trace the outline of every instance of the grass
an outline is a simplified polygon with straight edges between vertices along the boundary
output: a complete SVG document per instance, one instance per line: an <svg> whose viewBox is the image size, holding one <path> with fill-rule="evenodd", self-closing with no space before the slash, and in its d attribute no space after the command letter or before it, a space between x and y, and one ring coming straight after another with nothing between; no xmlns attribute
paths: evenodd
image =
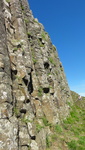
<svg viewBox="0 0 85 150"><path fill-rule="evenodd" d="M34 19L33 20L34 22L38 24L39 24L38 20Z"/></svg>
<svg viewBox="0 0 85 150"><path fill-rule="evenodd" d="M56 64L53 59L54 58L50 57L49 58L50 63L54 65L55 67L56 65Z"/></svg>
<svg viewBox="0 0 85 150"><path fill-rule="evenodd" d="M40 47L44 47L44 43L43 45L42 43L38 38L38 43Z"/></svg>
<svg viewBox="0 0 85 150"><path fill-rule="evenodd" d="M73 106L72 104L68 102L68 104L71 109L71 111L68 117L60 124L58 124L54 126L49 126L53 134L51 136L51 140L52 144L55 143L53 144L57 143L57 147L58 145L59 149L63 149L63 145L69 148L67 149L70 150L85 150L85 98L82 98L82 101L79 101L78 98L79 95L74 92L73 91L72 95L74 102ZM49 149L51 149L50 147ZM64 140L61 140L62 139Z"/></svg>
<svg viewBox="0 0 85 150"><path fill-rule="evenodd" d="M11 2L9 1L11 0L6 0L7 3Z"/></svg>
<svg viewBox="0 0 85 150"><path fill-rule="evenodd" d="M14 107L13 111L16 117L19 115L19 109L16 107Z"/></svg>
<svg viewBox="0 0 85 150"><path fill-rule="evenodd" d="M77 144L75 140L73 140L67 143L67 144L70 150L76 150L77 146Z"/></svg>
<svg viewBox="0 0 85 150"><path fill-rule="evenodd" d="M49 135L47 135L46 138L46 148L50 148L51 144L51 139Z"/></svg>
<svg viewBox="0 0 85 150"><path fill-rule="evenodd" d="M29 23L29 20L25 18L24 20L26 24Z"/></svg>
<svg viewBox="0 0 85 150"><path fill-rule="evenodd" d="M40 98L43 94L43 91L41 87L39 87L38 91L38 95Z"/></svg>
<svg viewBox="0 0 85 150"><path fill-rule="evenodd" d="M33 56L32 60L35 65L37 62L37 61Z"/></svg>
<svg viewBox="0 0 85 150"><path fill-rule="evenodd" d="M45 127L39 124L36 124L36 131L39 132L40 132L42 128L43 128Z"/></svg>
<svg viewBox="0 0 85 150"><path fill-rule="evenodd" d="M49 123L49 122L45 116L41 118L43 122L44 126L48 126L51 127L51 123Z"/></svg>
<svg viewBox="0 0 85 150"><path fill-rule="evenodd" d="M45 39L46 41L46 35L44 31L41 33L41 36L44 41Z"/></svg>
<svg viewBox="0 0 85 150"><path fill-rule="evenodd" d="M84 137L85 131L85 122L84 124L85 119L84 121L85 109L84 110L85 103L83 99L81 100L83 101L78 101L78 96L80 95L76 94L78 93L72 92L72 97L74 101L74 103L72 107L70 104L71 110L69 117L65 120L64 119L63 126L64 132L66 132L67 130L66 136L68 136L70 141L67 141L67 144L69 148L69 150L84 150L85 148L85 135Z"/></svg>
<svg viewBox="0 0 85 150"><path fill-rule="evenodd" d="M17 51L18 49L16 46L13 50L13 52Z"/></svg>
<svg viewBox="0 0 85 150"><path fill-rule="evenodd" d="M53 125L47 120L46 116L44 116L41 118L40 119L42 120L42 124L36 123L36 132L39 133L43 128L47 129L48 128L50 129L51 133L49 136L47 133L46 138L46 150L51 150L51 146L56 143L57 143L57 149L63 149L63 145L64 147L66 146L68 150L85 150L85 100L83 97L82 101L78 101L78 95L75 94L75 93L71 93L74 95L72 95L74 102L73 106L70 102L67 102L67 103L71 109L69 116L60 124ZM41 86L38 90L39 97L40 96L42 96L42 93L43 91ZM17 117L19 113L19 111L15 106L14 111L14 113ZM30 120L25 118L22 118L22 122L26 123L30 122Z"/></svg>
<svg viewBox="0 0 85 150"><path fill-rule="evenodd" d="M55 128L56 133L61 133L62 131L62 129L60 125L56 125Z"/></svg>
<svg viewBox="0 0 85 150"><path fill-rule="evenodd" d="M55 45L52 45L52 48L55 53L56 49Z"/></svg>
<svg viewBox="0 0 85 150"><path fill-rule="evenodd" d="M22 4L21 8L24 12L24 6Z"/></svg>
<svg viewBox="0 0 85 150"><path fill-rule="evenodd" d="M27 124L29 122L33 122L27 118L24 117L22 118L21 119L22 122Z"/></svg>

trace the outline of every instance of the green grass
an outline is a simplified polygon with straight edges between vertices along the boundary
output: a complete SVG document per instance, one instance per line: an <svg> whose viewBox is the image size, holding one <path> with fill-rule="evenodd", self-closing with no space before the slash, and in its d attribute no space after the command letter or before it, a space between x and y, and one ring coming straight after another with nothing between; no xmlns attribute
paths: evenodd
<svg viewBox="0 0 85 150"><path fill-rule="evenodd" d="M46 41L46 35L44 31L41 33L41 36L44 41L45 39Z"/></svg>
<svg viewBox="0 0 85 150"><path fill-rule="evenodd" d="M55 53L56 49L55 45L52 45L52 48Z"/></svg>
<svg viewBox="0 0 85 150"><path fill-rule="evenodd" d="M13 50L13 52L17 51L18 49L16 46Z"/></svg>
<svg viewBox="0 0 85 150"><path fill-rule="evenodd" d="M26 24L29 23L29 20L25 18L24 20Z"/></svg>
<svg viewBox="0 0 85 150"><path fill-rule="evenodd" d="M14 107L13 111L16 117L19 115L19 109L16 107Z"/></svg>
<svg viewBox="0 0 85 150"><path fill-rule="evenodd" d="M24 6L22 4L21 8L24 12Z"/></svg>
<svg viewBox="0 0 85 150"><path fill-rule="evenodd" d="M37 62L37 61L33 56L32 60L35 65Z"/></svg>
<svg viewBox="0 0 85 150"><path fill-rule="evenodd" d="M36 131L39 132L40 132L42 128L43 128L45 127L39 124L36 124Z"/></svg>
<svg viewBox="0 0 85 150"><path fill-rule="evenodd" d="M62 131L62 129L60 125L56 125L55 128L56 133L61 133Z"/></svg>
<svg viewBox="0 0 85 150"><path fill-rule="evenodd" d="M51 139L49 135L47 135L46 138L46 148L50 148L51 144Z"/></svg>
<svg viewBox="0 0 85 150"><path fill-rule="evenodd" d="M9 1L11 0L6 0L7 3L11 2Z"/></svg>
<svg viewBox="0 0 85 150"><path fill-rule="evenodd" d="M41 87L39 87L38 91L38 95L40 98L43 94L43 91Z"/></svg>
<svg viewBox="0 0 85 150"><path fill-rule="evenodd" d="M47 120L46 116L44 116L40 119L42 119L44 126L48 126L51 127L53 125Z"/></svg>
<svg viewBox="0 0 85 150"><path fill-rule="evenodd" d="M72 93L73 101L74 101L73 106L71 103L67 102L67 103L69 106L71 110L69 116L60 124L58 124L54 126L51 125L50 129L51 129L53 134L51 136L51 142L53 143L57 142L57 146L59 146L59 149L63 149L63 144L67 145L68 149L69 150L85 150L85 99L83 96L82 101L78 101L78 96L80 96L76 93L74 92ZM62 138L63 140L63 141L61 140Z"/></svg>
<svg viewBox="0 0 85 150"><path fill-rule="evenodd" d="M50 63L54 65L55 67L56 65L56 64L53 59L54 58L50 57L49 58Z"/></svg>
<svg viewBox="0 0 85 150"><path fill-rule="evenodd" d="M76 150L77 148L77 142L74 140L71 141L67 143L67 144L70 150Z"/></svg>

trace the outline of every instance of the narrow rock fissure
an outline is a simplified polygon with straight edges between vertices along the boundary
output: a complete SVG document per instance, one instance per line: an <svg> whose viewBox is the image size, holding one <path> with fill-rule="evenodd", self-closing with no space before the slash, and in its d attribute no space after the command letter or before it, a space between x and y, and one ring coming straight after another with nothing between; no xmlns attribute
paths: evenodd
<svg viewBox="0 0 85 150"><path fill-rule="evenodd" d="M23 78L23 81L27 87L28 84L28 80L26 76Z"/></svg>
<svg viewBox="0 0 85 150"><path fill-rule="evenodd" d="M29 74L30 78L30 82L28 84L28 89L30 95L33 91L33 88L32 77L31 73Z"/></svg>
<svg viewBox="0 0 85 150"><path fill-rule="evenodd" d="M18 123L18 127L17 136L17 140L18 150L20 150L20 146L19 142L20 144L19 132L19 121Z"/></svg>

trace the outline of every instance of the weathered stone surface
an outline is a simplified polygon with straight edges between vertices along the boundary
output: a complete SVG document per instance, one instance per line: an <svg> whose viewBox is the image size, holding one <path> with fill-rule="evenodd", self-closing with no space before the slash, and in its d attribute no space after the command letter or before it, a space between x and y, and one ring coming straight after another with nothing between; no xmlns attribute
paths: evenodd
<svg viewBox="0 0 85 150"><path fill-rule="evenodd" d="M27 2L27 0L0 0L0 150L46 150L46 137L52 134L51 127L61 122L69 113L69 109L68 102L72 103L72 100L62 65L59 59L57 51L54 45L52 45L49 35L45 32L43 25L39 23L37 19L34 18Z"/></svg>

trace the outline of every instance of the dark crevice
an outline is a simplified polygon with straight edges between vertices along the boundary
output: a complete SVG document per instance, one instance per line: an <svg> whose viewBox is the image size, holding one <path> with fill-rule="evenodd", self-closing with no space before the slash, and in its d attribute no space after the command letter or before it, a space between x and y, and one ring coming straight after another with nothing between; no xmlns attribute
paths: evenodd
<svg viewBox="0 0 85 150"><path fill-rule="evenodd" d="M37 98L36 96L35 100L39 100L38 96Z"/></svg>
<svg viewBox="0 0 85 150"><path fill-rule="evenodd" d="M26 114L27 109L26 111L26 109L22 109L21 108L20 113L22 113Z"/></svg>
<svg viewBox="0 0 85 150"><path fill-rule="evenodd" d="M34 37L32 35L28 33L27 36L28 34L28 39L32 39Z"/></svg>
<svg viewBox="0 0 85 150"><path fill-rule="evenodd" d="M13 105L13 101L11 102L10 102L6 100L5 103L7 103L11 105Z"/></svg>
<svg viewBox="0 0 85 150"><path fill-rule="evenodd" d="M23 57L25 54L24 50L22 53Z"/></svg>
<svg viewBox="0 0 85 150"><path fill-rule="evenodd" d="M36 136L31 136L32 141L33 140L36 140Z"/></svg>
<svg viewBox="0 0 85 150"><path fill-rule="evenodd" d="M22 83L18 83L18 85L22 86Z"/></svg>
<svg viewBox="0 0 85 150"><path fill-rule="evenodd" d="M40 42L42 42L42 38L39 38Z"/></svg>
<svg viewBox="0 0 85 150"><path fill-rule="evenodd" d="M4 72L4 68L1 67L0 70L0 72Z"/></svg>
<svg viewBox="0 0 85 150"><path fill-rule="evenodd" d="M21 44L19 44L18 43L17 48L21 48Z"/></svg>
<svg viewBox="0 0 85 150"><path fill-rule="evenodd" d="M23 79L23 81L27 87L28 84L28 78L27 80L26 75Z"/></svg>
<svg viewBox="0 0 85 150"><path fill-rule="evenodd" d="M54 95L54 93L50 93L50 95Z"/></svg>
<svg viewBox="0 0 85 150"><path fill-rule="evenodd" d="M19 137L19 121L18 124L18 129L17 134L17 138L18 150L19 150L20 146L19 145L20 138Z"/></svg>
<svg viewBox="0 0 85 150"><path fill-rule="evenodd" d="M60 68L63 68L62 65L63 64L60 64Z"/></svg>
<svg viewBox="0 0 85 150"><path fill-rule="evenodd" d="M30 94L33 92L33 86L32 81L32 77L31 73L29 73L30 77L30 81L28 85L28 90Z"/></svg>
<svg viewBox="0 0 85 150"><path fill-rule="evenodd" d="M44 43L42 38L39 38L39 40L44 47L45 41Z"/></svg>
<svg viewBox="0 0 85 150"><path fill-rule="evenodd" d="M43 92L45 93L49 93L50 89L48 88L43 88Z"/></svg>
<svg viewBox="0 0 85 150"><path fill-rule="evenodd" d="M24 103L30 103L30 100L28 99L24 101L26 102Z"/></svg>
<svg viewBox="0 0 85 150"><path fill-rule="evenodd" d="M5 118L0 118L0 121L2 119L6 119L10 121L9 118L10 117L3 117Z"/></svg>
<svg viewBox="0 0 85 150"><path fill-rule="evenodd" d="M47 62L44 63L44 68L47 69L49 68L49 63Z"/></svg>
<svg viewBox="0 0 85 150"><path fill-rule="evenodd" d="M22 147L26 147L30 148L30 146L26 144L20 146Z"/></svg>
<svg viewBox="0 0 85 150"><path fill-rule="evenodd" d="M12 70L11 68L11 79L14 80L16 79L17 71L18 70Z"/></svg>
<svg viewBox="0 0 85 150"><path fill-rule="evenodd" d="M30 72L28 75L29 75L29 81L26 75L23 79L23 81L27 87L27 88L29 92L30 95L33 91L32 76Z"/></svg>

